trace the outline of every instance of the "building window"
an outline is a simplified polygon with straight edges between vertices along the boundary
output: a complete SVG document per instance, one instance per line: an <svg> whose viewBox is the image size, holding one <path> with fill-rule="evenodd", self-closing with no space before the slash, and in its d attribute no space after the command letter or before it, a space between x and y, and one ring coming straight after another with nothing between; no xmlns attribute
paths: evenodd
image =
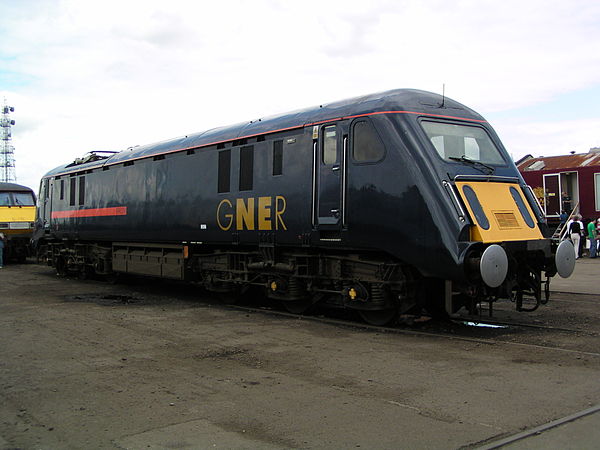
<svg viewBox="0 0 600 450"><path fill-rule="evenodd" d="M278 140L273 142L273 176L282 175L283 155L283 140Z"/></svg>
<svg viewBox="0 0 600 450"><path fill-rule="evenodd" d="M225 150L218 153L218 193L226 193L230 191L230 181L231 159L231 150Z"/></svg>
<svg viewBox="0 0 600 450"><path fill-rule="evenodd" d="M374 127L370 121L362 120L355 123L353 127L353 147L352 151L353 159L358 162L375 162L383 159L385 152L385 148Z"/></svg>
<svg viewBox="0 0 600 450"><path fill-rule="evenodd" d="M600 211L600 173L595 173L594 176L595 199L595 207L596 211Z"/></svg>
<svg viewBox="0 0 600 450"><path fill-rule="evenodd" d="M240 191L251 190L253 189L253 146L247 146L240 149L240 165L239 188Z"/></svg>

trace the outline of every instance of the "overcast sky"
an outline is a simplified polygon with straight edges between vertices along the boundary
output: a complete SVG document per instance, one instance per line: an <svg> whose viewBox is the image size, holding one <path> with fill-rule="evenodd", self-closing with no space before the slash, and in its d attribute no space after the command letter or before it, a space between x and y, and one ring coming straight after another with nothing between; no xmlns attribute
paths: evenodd
<svg viewBox="0 0 600 450"><path fill-rule="evenodd" d="M18 182L37 189L42 174L92 150L115 150L327 102L395 88L415 88L440 93L445 83L446 95L480 112L493 126L515 160L528 153L536 156L587 152L590 147L600 146L600 2L591 0L415 1L400 0L288 1L266 0L237 1L131 0L0 0L0 99L15 107L13 134Z"/></svg>

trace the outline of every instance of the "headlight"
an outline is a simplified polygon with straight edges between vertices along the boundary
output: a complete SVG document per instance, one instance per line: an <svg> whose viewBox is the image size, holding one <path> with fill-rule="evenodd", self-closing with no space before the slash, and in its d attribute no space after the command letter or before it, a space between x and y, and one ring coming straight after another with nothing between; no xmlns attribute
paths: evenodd
<svg viewBox="0 0 600 450"><path fill-rule="evenodd" d="M9 228L12 229L16 230L21 229L30 229L31 227L31 223L29 222L12 222L9 224Z"/></svg>

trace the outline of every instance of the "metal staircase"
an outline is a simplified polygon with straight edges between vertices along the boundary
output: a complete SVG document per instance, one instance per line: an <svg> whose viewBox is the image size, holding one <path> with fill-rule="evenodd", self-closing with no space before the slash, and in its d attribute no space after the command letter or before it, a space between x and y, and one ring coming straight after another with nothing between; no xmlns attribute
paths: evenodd
<svg viewBox="0 0 600 450"><path fill-rule="evenodd" d="M565 236L568 230L567 231L567 226L566 226L573 217L578 208L579 204L579 202L577 202L571 213L564 224L559 224L551 238L552 239L562 240L565 239Z"/></svg>

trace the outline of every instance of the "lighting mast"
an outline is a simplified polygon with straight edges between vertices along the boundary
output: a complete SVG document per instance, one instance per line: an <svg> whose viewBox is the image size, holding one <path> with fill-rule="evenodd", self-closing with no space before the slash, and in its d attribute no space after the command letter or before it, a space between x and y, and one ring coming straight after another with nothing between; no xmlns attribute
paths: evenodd
<svg viewBox="0 0 600 450"><path fill-rule="evenodd" d="M0 182L16 182L14 151L14 147L12 144L12 135L11 126L15 124L15 121L10 118L10 113L14 111L14 107L7 105L5 97L1 111L2 113L0 117Z"/></svg>

